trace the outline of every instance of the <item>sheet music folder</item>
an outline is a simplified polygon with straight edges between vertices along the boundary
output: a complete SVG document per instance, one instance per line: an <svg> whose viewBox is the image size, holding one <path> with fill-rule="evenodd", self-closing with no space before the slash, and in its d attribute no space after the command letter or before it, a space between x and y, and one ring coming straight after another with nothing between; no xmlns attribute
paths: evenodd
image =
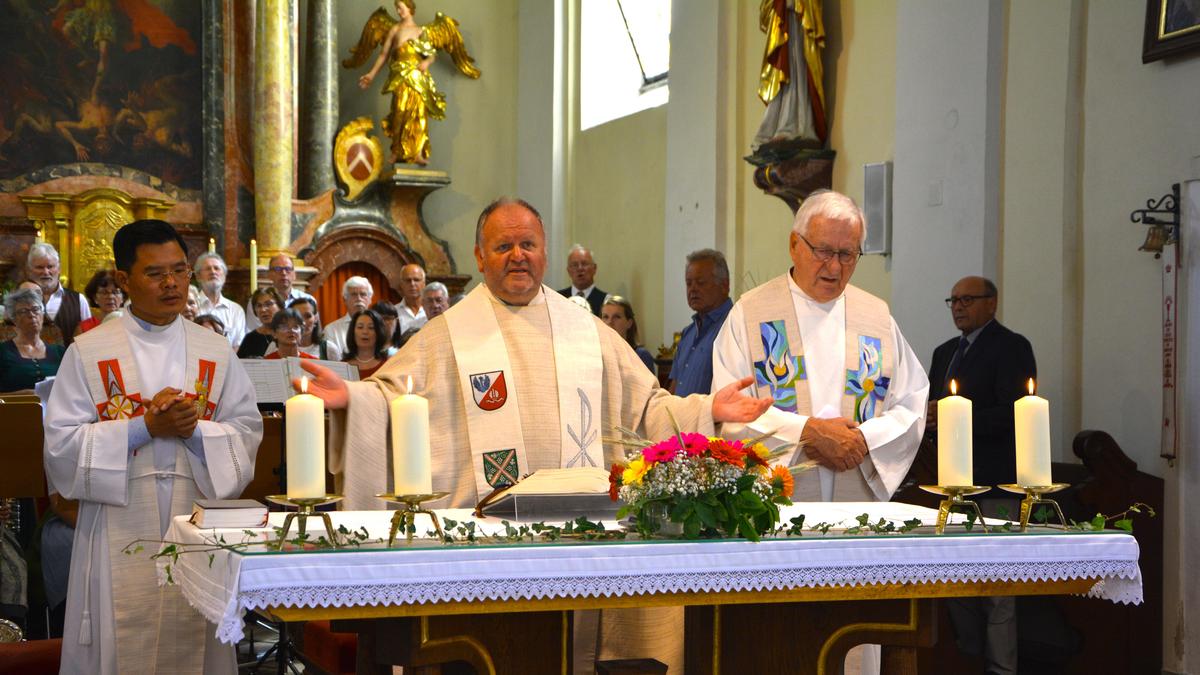
<svg viewBox="0 0 1200 675"><path fill-rule="evenodd" d="M292 385L292 379L308 375L300 366L301 359L293 357L282 359L240 359L242 364L254 386L258 404L281 404L297 393ZM358 367L345 362L310 359L304 359L311 362L331 369L346 381L359 381Z"/></svg>

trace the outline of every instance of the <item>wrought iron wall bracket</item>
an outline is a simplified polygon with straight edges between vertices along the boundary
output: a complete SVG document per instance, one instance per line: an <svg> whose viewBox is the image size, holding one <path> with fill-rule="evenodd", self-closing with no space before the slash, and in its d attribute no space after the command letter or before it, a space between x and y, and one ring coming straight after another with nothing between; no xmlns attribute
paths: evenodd
<svg viewBox="0 0 1200 675"><path fill-rule="evenodd" d="M1176 183L1172 185L1171 192L1158 199L1148 199L1145 208L1132 211L1130 217L1131 222L1148 226L1147 238L1138 250L1152 252L1159 258L1165 245L1178 243L1180 232L1180 185Z"/></svg>

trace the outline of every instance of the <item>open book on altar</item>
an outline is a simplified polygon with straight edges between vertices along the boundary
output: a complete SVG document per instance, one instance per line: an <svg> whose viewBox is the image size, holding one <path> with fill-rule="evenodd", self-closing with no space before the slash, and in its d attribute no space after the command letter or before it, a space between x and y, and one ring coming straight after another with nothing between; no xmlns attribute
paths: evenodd
<svg viewBox="0 0 1200 675"><path fill-rule="evenodd" d="M301 358L290 357L282 359L239 359L254 386L258 404L281 404L297 393L291 384L293 379L309 375L300 366ZM347 381L357 381L359 377L358 368L352 364L344 362L312 359L305 360L326 367L334 371L338 376Z"/></svg>
<svg viewBox="0 0 1200 675"><path fill-rule="evenodd" d="M477 507L484 515L522 521L570 520L583 515L591 520L613 519L621 503L612 500L609 494L609 471L598 467L560 469L543 469L535 472L511 486L490 494Z"/></svg>

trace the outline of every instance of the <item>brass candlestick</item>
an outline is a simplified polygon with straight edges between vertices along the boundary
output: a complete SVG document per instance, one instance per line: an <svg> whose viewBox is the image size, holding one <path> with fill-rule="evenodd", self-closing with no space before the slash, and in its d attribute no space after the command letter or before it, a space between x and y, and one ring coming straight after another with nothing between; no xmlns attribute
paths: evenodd
<svg viewBox="0 0 1200 675"><path fill-rule="evenodd" d="M920 485L921 490L947 497L940 502L935 533L940 535L944 532L950 513L957 509L961 511L969 510L974 512L984 532L988 532L988 528L984 522L982 514L976 502L964 498L989 491L991 488L987 486L940 486Z"/></svg>
<svg viewBox="0 0 1200 675"><path fill-rule="evenodd" d="M449 492L436 492L427 494L413 494L399 495L391 493L381 493L376 496L387 501L405 504L403 508L393 512L388 540L388 547L393 547L398 531L402 526L405 530L407 542L411 542L414 536L415 520L418 514L428 515L439 537L445 536L438 518L434 512L421 506L423 502L436 500L447 496Z"/></svg>
<svg viewBox="0 0 1200 675"><path fill-rule="evenodd" d="M1022 533L1027 531L1030 517L1034 506L1041 504L1047 504L1052 506L1058 517L1060 523L1065 530L1067 526L1066 520L1060 507L1056 501L1051 499L1044 499L1043 495L1055 493L1070 486L1066 483L1054 483L1046 486L1026 486L1015 484L1004 484L996 486L1008 492L1025 495L1020 507L1020 525Z"/></svg>
<svg viewBox="0 0 1200 675"><path fill-rule="evenodd" d="M280 549L286 540L293 521L297 521L298 536L303 537L306 532L307 519L312 516L319 517L323 522L331 544L336 547L340 545L328 513L317 511L315 507L338 502L343 499L342 495L328 494L322 497L302 498L290 498L286 495L275 495L267 496L267 501L284 506L294 506L298 510L294 512L288 512L283 524L282 531L279 541Z"/></svg>

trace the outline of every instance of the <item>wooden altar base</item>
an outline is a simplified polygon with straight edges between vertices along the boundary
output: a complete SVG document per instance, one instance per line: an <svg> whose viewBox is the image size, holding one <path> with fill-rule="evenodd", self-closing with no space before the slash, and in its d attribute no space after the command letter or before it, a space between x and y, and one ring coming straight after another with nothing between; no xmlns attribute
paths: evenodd
<svg viewBox="0 0 1200 675"><path fill-rule="evenodd" d="M767 673L782 675L841 675L847 650L860 643L883 644L883 674L916 675L918 649L936 643L936 598L1008 595L1086 594L1096 579L1076 579L1062 581L876 584L866 586L801 588L773 591L671 593L631 597L569 598L476 602L454 602L388 606L309 608L276 607L268 611L282 621L331 619L333 631L358 633L358 672L375 675L391 672L391 665L430 667L425 673L439 673L436 664L464 662L479 675L559 675L571 673L572 610L646 606L686 606L685 661L688 675Z"/></svg>
<svg viewBox="0 0 1200 675"><path fill-rule="evenodd" d="M689 607L686 612L685 667L688 675L711 675L742 673L757 673L842 675L847 652L860 643L883 645L881 673L893 675L917 675L917 647L932 647L936 642L936 608L933 600L903 600L796 603Z"/></svg>

